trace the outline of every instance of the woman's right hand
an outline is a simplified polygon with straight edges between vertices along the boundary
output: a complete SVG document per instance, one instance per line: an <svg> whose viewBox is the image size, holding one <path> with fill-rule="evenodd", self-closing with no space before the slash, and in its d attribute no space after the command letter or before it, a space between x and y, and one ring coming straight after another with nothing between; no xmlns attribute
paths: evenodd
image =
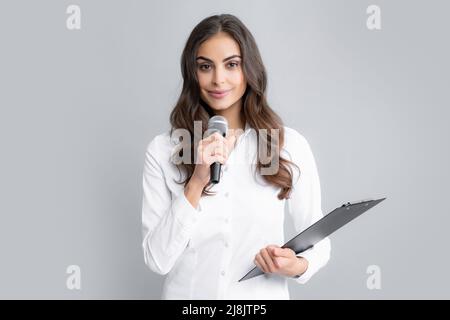
<svg viewBox="0 0 450 320"><path fill-rule="evenodd" d="M210 165L215 162L218 162L224 165L228 159L230 152L234 146L236 139L234 135L225 138L216 131L215 133L200 141L197 148L197 156L196 165L191 180L199 183L202 188L208 184L210 180Z"/></svg>

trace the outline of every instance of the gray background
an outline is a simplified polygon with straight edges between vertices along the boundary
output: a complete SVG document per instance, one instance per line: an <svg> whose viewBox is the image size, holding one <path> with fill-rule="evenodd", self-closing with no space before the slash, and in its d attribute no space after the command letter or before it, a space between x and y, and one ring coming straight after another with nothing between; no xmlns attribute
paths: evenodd
<svg viewBox="0 0 450 320"><path fill-rule="evenodd" d="M449 73L448 14L450 7L447 1L260 1L60 1L10 1L0 3L0 137L1 141L0 192L0 298L79 299L159 299L163 280L144 266L141 244L142 171L146 146L154 136L169 128L168 116L181 89L179 62L181 51L192 28L204 17L217 13L233 13L242 19L255 36L269 75L268 101L289 126L301 132L311 144L318 166L322 189L323 212L328 212L346 201L383 197L388 199L332 236L332 255L329 264L306 285L290 284L292 299L336 299L450 298L448 243L449 208L445 201L449 188ZM382 30L371 31L366 28L366 8L372 4L380 5ZM77 3L81 8L81 30L70 31L66 27L66 7ZM68 290L66 268L73 264L81 266L81 290ZM369 290L366 285L368 265L378 265L381 270L381 290ZM293 231L287 219L286 237L293 236Z"/></svg>

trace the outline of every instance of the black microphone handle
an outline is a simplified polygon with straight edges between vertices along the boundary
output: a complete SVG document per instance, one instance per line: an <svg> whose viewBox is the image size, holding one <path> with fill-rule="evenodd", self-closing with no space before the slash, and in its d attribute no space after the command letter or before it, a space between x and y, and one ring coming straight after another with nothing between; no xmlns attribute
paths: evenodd
<svg viewBox="0 0 450 320"><path fill-rule="evenodd" d="M221 165L223 165L219 162L214 162L210 167L210 182L214 184L216 184L220 181L221 169Z"/></svg>

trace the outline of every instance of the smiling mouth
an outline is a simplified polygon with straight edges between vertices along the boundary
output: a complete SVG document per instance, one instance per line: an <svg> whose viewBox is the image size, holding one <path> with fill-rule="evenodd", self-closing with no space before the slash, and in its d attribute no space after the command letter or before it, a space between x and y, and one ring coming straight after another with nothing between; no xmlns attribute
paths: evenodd
<svg viewBox="0 0 450 320"><path fill-rule="evenodd" d="M231 90L215 91L207 91L210 96L214 98L219 99L224 97L232 90L230 89Z"/></svg>

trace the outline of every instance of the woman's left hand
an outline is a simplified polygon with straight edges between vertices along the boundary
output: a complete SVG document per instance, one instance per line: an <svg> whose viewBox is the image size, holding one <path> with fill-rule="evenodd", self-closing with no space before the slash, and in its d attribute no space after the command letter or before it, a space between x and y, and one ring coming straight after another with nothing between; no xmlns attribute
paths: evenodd
<svg viewBox="0 0 450 320"><path fill-rule="evenodd" d="M285 276L291 277L302 274L307 270L308 266L308 262L305 258L301 257L297 257L292 249L286 248L282 248L276 245L270 245L260 250L260 251L255 257L254 261L257 267L266 273L272 273L279 274Z"/></svg>

